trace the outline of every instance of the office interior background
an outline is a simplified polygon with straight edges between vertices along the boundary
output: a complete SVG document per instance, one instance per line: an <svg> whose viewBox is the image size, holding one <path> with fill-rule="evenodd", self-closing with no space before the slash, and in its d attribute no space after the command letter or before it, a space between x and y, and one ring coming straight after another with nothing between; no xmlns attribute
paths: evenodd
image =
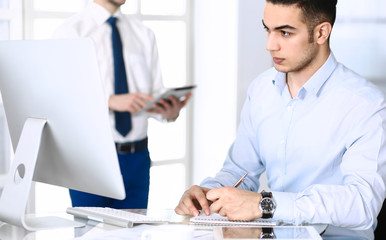
<svg viewBox="0 0 386 240"><path fill-rule="evenodd" d="M272 66L270 55L265 49L266 33L261 24L265 0L127 0L121 11L137 16L156 33L165 87L174 87L192 84L197 84L193 97L176 122L166 124L150 119L149 136L149 146L152 160L149 208L174 208L185 189L194 184L199 184L201 180L208 176L213 176L221 167L230 146L236 134L239 117L249 83L261 72ZM344 64L372 81L386 91L386 33L386 0L338 0L337 20L331 36L331 47L337 59ZM66 19L86 6L89 0L0 0L0 40L49 39L56 28ZM36 183L31 194L28 211L39 212L62 211L71 204L67 190L59 187ZM13 154L3 108L0 100L0 187L11 163ZM269 188L263 175L261 189Z"/></svg>

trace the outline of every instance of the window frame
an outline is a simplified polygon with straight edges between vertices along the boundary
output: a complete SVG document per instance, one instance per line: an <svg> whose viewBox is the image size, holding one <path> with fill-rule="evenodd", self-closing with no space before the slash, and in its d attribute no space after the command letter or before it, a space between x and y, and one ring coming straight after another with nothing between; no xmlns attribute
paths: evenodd
<svg viewBox="0 0 386 240"><path fill-rule="evenodd" d="M192 76L193 70L193 54L192 56L193 48L193 24L192 17L193 1L186 0L186 10L184 14L180 15L149 15L141 13L141 0L131 0L134 5L136 5L137 9L134 13L128 13L143 21L177 21L184 22L186 27L185 45L186 47L186 78L185 82L188 84L193 84L193 80ZM185 108L186 117L185 154L182 158L153 161L151 167L170 166L176 164L182 164L185 170L184 177L185 184L184 189L192 184L192 171L191 173L192 166L192 139L191 137L193 132L192 127L193 119L192 121L193 110L191 104L188 104ZM24 39L34 39L34 21L37 19L63 18L64 20L77 12L40 11L34 9L34 0L23 1L24 14L23 19L24 26L23 31ZM83 2L83 8L89 3L89 0L78 0ZM151 206L151 200L149 197L149 206Z"/></svg>

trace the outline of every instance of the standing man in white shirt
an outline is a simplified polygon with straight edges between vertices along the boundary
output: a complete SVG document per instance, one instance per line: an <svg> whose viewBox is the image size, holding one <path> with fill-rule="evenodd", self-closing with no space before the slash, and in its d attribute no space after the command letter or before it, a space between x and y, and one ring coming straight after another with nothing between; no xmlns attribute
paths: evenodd
<svg viewBox="0 0 386 240"><path fill-rule="evenodd" d="M77 191L69 190L73 206L94 206L120 208L146 208L148 203L150 159L147 144L148 116L153 115L167 121L174 121L178 116L181 109L186 103L192 94L188 94L183 101L170 96L169 101L161 100L158 104L154 104L154 109L147 112L136 113L155 97L165 91L163 86L156 42L153 32L147 28L136 18L123 15L120 10L120 6L124 4L126 0L94 0L81 12L68 19L54 34L54 38L90 38L94 41L106 98L110 111L110 120L126 192L126 199L121 201Z"/></svg>
<svg viewBox="0 0 386 240"><path fill-rule="evenodd" d="M274 67L264 72L251 83L241 115L240 122L236 138L228 153L222 169L214 177L205 179L199 186L193 186L184 193L175 211L179 214L197 216L200 209L207 214L215 212L234 220L251 220L257 218L274 218L297 224L304 223L322 223L350 229L361 230L371 239L378 215L386 195L386 109L385 96L378 88L337 61L330 48L330 35L335 20L337 0L266 0L262 24L267 32L267 49L271 54ZM258 192L260 176L265 170L271 192ZM231 187L246 171L248 175L239 188Z"/></svg>

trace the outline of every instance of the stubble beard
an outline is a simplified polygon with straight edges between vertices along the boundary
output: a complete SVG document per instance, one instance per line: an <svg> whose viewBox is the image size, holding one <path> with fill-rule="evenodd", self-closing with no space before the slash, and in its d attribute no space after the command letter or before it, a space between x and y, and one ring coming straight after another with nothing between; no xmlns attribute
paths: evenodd
<svg viewBox="0 0 386 240"><path fill-rule="evenodd" d="M298 64L297 64L287 72L299 72L305 69L309 66L310 66L313 61L314 60L316 55L316 49L310 46L307 50L305 54Z"/></svg>

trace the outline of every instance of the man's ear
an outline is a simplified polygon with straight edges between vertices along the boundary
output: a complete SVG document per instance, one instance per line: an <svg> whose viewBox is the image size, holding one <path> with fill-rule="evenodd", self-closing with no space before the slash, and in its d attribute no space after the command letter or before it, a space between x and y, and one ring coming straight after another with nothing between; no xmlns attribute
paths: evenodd
<svg viewBox="0 0 386 240"><path fill-rule="evenodd" d="M328 22L324 22L322 23L321 23L314 28L314 38L317 43L321 45L327 43L332 29L332 28L331 24Z"/></svg>

